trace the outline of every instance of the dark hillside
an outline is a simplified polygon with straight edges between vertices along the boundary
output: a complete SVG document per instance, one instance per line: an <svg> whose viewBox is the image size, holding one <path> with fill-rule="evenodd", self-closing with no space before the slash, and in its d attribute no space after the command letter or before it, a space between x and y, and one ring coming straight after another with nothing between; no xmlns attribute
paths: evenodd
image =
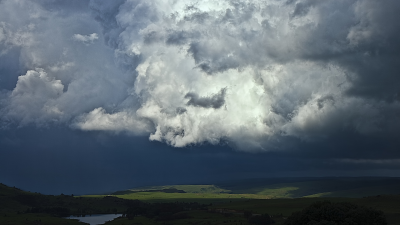
<svg viewBox="0 0 400 225"><path fill-rule="evenodd" d="M285 189L284 195L278 195L275 197L290 197L295 198L309 196L318 197L322 196L331 197L362 197L383 194L400 194L400 178L392 177L327 177L325 178L283 178L261 179L251 179L235 181L218 184L219 187L230 190L234 193L240 193L263 194L267 195Z"/></svg>

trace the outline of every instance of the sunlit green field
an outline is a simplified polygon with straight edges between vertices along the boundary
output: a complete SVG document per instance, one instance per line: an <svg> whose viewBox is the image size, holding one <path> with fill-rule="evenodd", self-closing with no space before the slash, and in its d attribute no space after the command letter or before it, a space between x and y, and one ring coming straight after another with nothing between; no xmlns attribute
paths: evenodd
<svg viewBox="0 0 400 225"><path fill-rule="evenodd" d="M229 193L232 191L230 190L224 189L214 185L167 185L163 186L150 186L133 189L126 190L124 191L119 191L112 194L117 194L119 195L124 194L128 194L134 192L138 192L151 191L167 189L174 189L181 190L187 193Z"/></svg>
<svg viewBox="0 0 400 225"><path fill-rule="evenodd" d="M182 202L193 202L193 201L201 203L208 203L236 201L243 201L247 199L268 199L272 197L267 195L249 194L231 194L217 193L219 194L211 193L175 193L153 192L136 192L138 193L133 193L121 195L111 195L120 198L134 200L138 200L148 202L173 202L177 201ZM84 197L91 197L100 198L108 195L89 195Z"/></svg>
<svg viewBox="0 0 400 225"><path fill-rule="evenodd" d="M155 186L139 188L115 192L110 195L126 199L134 199L151 202L164 201L190 201L194 199L199 202L205 203L225 201L234 201L248 199L275 199L290 198L313 197L349 197L358 198L366 196L371 196L383 194L392 195L400 194L400 182L392 183L392 180L377 179L371 178L371 180L349 179L316 180L282 183L273 184L253 183L228 184L224 186L208 185L181 185ZM167 193L162 190L169 190L174 189L187 193ZM107 195L91 195L86 197L103 197Z"/></svg>

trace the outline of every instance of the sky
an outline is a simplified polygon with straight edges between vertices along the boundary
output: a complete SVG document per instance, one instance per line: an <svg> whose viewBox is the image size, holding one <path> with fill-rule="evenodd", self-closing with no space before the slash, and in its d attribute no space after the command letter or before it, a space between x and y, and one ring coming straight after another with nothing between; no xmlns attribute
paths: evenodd
<svg viewBox="0 0 400 225"><path fill-rule="evenodd" d="M72 194L97 193L125 189L144 185L214 183L228 180L265 177L374 176L400 176L400 24L400 0L348 0L203 0L32 0L0 0L0 182L27 190L55 194Z"/></svg>

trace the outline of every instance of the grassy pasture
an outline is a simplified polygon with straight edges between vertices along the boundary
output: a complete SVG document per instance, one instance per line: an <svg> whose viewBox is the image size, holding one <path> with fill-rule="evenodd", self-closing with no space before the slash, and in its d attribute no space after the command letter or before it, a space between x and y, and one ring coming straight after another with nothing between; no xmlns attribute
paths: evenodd
<svg viewBox="0 0 400 225"><path fill-rule="evenodd" d="M220 202L239 201L243 201L247 199L268 199L273 197L265 195L249 194L237 194L215 193L175 193L153 192L136 192L128 194L120 195L112 195L112 196L124 199L134 200L138 200L152 203L155 202L196 202L206 204ZM83 197L101 198L108 195L88 195Z"/></svg>
<svg viewBox="0 0 400 225"><path fill-rule="evenodd" d="M133 193L138 192L145 192L161 190L170 189L174 189L181 190L187 193L229 193L232 191L224 189L218 187L214 185L167 185L165 186L150 186L133 189L126 190L124 191L120 191L112 193L114 195L120 195Z"/></svg>
<svg viewBox="0 0 400 225"><path fill-rule="evenodd" d="M215 185L177 185L155 186L145 187L116 192L112 194L117 196L128 195L131 197L136 197L140 200L151 200L159 197L163 198L162 194L151 194L146 192L162 192L166 189L174 189L186 192L186 193L171 193L167 199L175 198L184 199L201 196L212 199L221 198L231 198L235 199L240 198L260 199L279 198L321 197L360 197L384 194L400 194L400 178L370 177L364 178L286 178L264 179L255 179L243 180L232 182L228 182ZM205 194L193 196L187 193L195 194ZM220 194L231 194L226 196Z"/></svg>

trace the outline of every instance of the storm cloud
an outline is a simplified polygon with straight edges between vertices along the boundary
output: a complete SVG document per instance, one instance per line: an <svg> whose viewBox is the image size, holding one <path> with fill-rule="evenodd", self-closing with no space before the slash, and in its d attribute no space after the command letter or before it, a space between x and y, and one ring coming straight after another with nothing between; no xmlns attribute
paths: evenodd
<svg viewBox="0 0 400 225"><path fill-rule="evenodd" d="M160 141L176 147L208 143L228 145L242 151L283 151L293 149L287 139L311 143L324 141L344 130L367 138L387 140L397 147L398 143L393 141L400 130L400 77L398 73L400 62L400 29L396 21L400 21L400 2L393 0L379 2L372 0L281 1L271 0L243 1L184 1L166 0L74 1L67 7L65 1L20 1L2 0L0 4L0 60L0 83L0 102L1 128L6 129L14 124L21 126L32 124L39 127L53 125L88 131L92 130L133 135L148 135L150 140Z"/></svg>
<svg viewBox="0 0 400 225"><path fill-rule="evenodd" d="M194 93L189 93L185 95L185 98L187 98L190 100L187 103L187 105L191 105L196 106L207 108L212 108L217 109L224 105L225 101L224 99L226 90L224 89L223 88L220 92L210 97L199 97L198 94Z"/></svg>

